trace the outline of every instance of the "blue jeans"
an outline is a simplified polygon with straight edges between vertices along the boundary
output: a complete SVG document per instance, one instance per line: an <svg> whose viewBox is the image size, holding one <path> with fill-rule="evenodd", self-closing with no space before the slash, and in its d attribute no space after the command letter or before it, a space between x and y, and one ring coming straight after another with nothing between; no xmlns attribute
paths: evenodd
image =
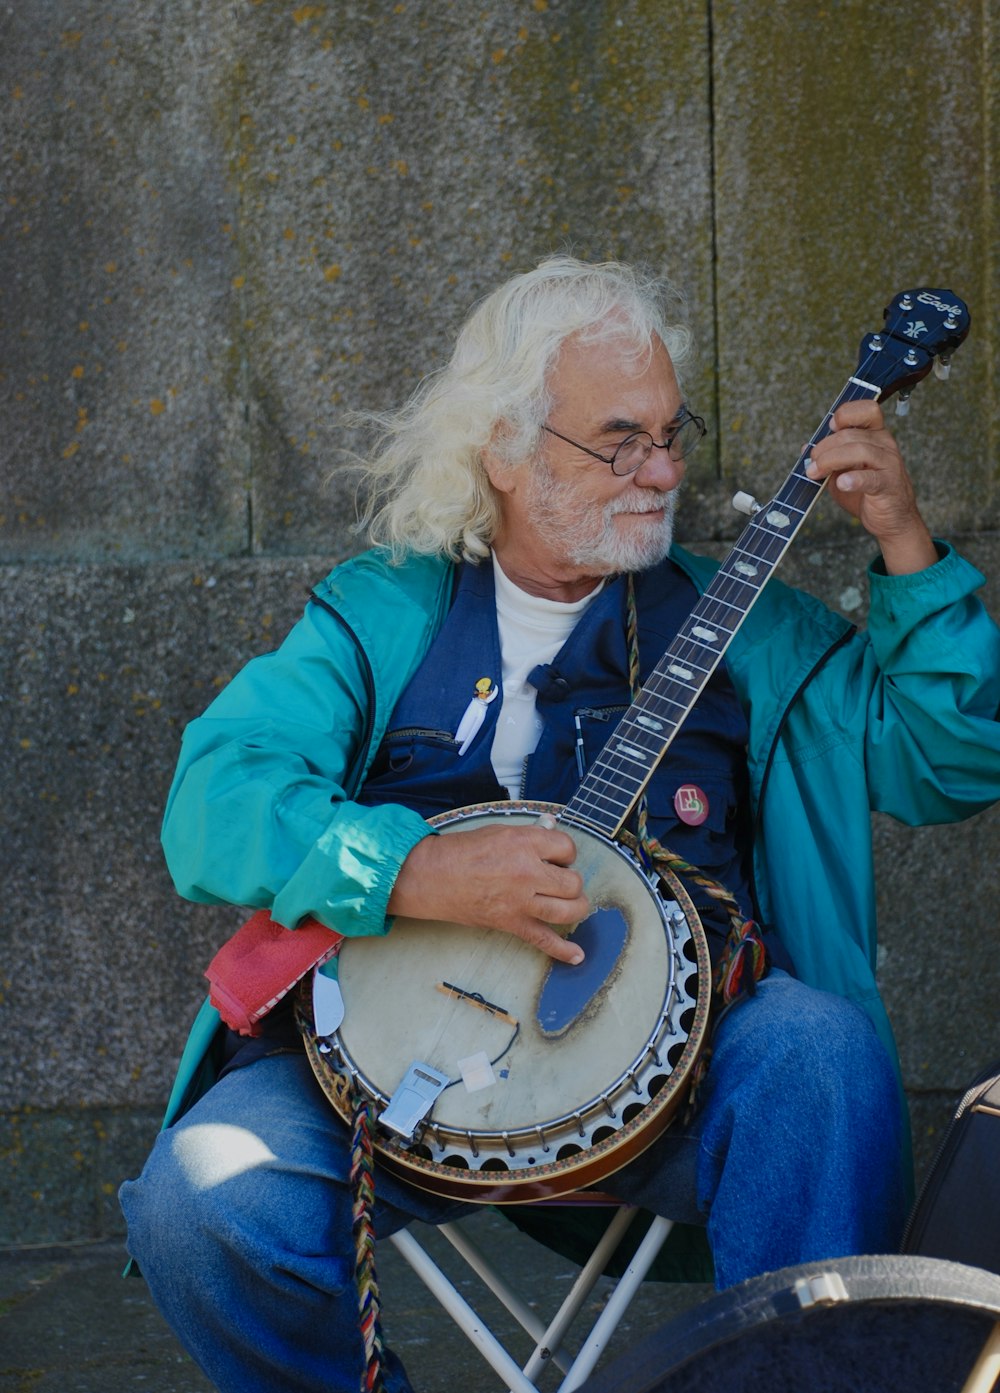
<svg viewBox="0 0 1000 1393"><path fill-rule="evenodd" d="M193 1357L223 1393L357 1393L363 1360L354 1286L348 1134L316 1085L304 1055L282 1053L229 1073L174 1127L161 1134L140 1179L122 1186L121 1201L129 1225L129 1244L159 1307ZM852 1005L774 971L749 999L724 1014L715 1033L712 1061L694 1120L669 1132L602 1187L670 1217L706 1222L720 1289L774 1268L818 1259L896 1250L903 1217L900 1093L889 1060L867 1017ZM416 1217L434 1223L461 1214L463 1207L421 1193L380 1171L377 1175L376 1233L384 1237ZM394 1393L411 1389L401 1365L390 1355L386 1387Z"/></svg>

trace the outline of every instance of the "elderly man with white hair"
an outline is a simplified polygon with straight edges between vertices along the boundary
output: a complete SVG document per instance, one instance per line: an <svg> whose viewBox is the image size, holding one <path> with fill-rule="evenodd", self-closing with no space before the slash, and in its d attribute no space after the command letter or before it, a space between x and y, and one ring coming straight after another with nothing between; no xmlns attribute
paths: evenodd
<svg viewBox="0 0 1000 1393"><path fill-rule="evenodd" d="M567 804L621 713L711 582L715 565L672 544L674 513L685 470L706 429L678 379L688 335L670 320L666 288L625 266L554 257L501 286L469 314L449 362L398 413L377 418L378 442L367 464L369 550L333 569L279 649L250 663L187 730L163 828L166 858L180 894L199 902L255 906L289 929L313 919L346 936L383 935L391 957L394 919L468 925L485 938L513 936L573 973L586 954L572 930L592 911L572 836L553 820L491 821L455 836L440 835L427 819L456 808L515 799ZM687 885L718 969L751 944L753 968L714 1013L709 1064L690 1111L601 1187L669 1217L705 1225L720 1288L789 1263L896 1248L908 1193L906 1127L891 1033L874 980L875 933L870 808L912 823L960 820L1000 795L1000 642L974 594L983 577L925 527L900 453L874 400L845 401L813 451L809 472L874 538L869 625L863 634L811 598L775 582L766 587L646 784L634 834L700 871ZM251 1393L357 1390L365 1359L354 1288L349 1131L316 1083L287 1000L246 1040L204 1011L186 1055L166 1126L141 1177L122 1188L131 1251L178 1336L219 1389ZM450 1217L461 1208L375 1166L375 1232ZM740 944L707 884L723 885L749 936ZM410 1388L400 1362L387 1352L380 1376L389 1390ZM419 1004L396 1000L385 1008L406 1018Z"/></svg>

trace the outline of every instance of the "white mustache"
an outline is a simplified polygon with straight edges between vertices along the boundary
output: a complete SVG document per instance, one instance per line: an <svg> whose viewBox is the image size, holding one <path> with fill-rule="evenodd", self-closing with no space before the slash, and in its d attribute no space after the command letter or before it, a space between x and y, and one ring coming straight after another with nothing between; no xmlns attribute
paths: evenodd
<svg viewBox="0 0 1000 1393"><path fill-rule="evenodd" d="M669 508L673 491L666 491L643 489L634 489L609 501L606 507L607 516L611 516L621 513L647 513Z"/></svg>

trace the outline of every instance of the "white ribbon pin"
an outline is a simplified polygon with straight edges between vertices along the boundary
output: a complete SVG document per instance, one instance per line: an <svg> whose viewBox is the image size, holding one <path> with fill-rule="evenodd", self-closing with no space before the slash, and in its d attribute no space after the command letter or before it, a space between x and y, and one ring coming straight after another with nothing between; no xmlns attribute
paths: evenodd
<svg viewBox="0 0 1000 1393"><path fill-rule="evenodd" d="M454 737L459 746L458 755L464 755L481 727L485 718L486 706L494 700L499 693L499 688L490 677L482 677L475 683L475 694L466 709L460 721Z"/></svg>

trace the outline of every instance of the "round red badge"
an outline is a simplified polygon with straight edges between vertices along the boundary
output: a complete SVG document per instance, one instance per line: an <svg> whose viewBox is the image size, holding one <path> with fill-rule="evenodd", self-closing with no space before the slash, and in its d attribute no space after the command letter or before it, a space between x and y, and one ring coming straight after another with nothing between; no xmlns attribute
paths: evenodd
<svg viewBox="0 0 1000 1393"><path fill-rule="evenodd" d="M676 791L673 802L677 815L682 822L691 826L699 826L706 820L709 810L709 801L703 790L695 784L685 784Z"/></svg>

